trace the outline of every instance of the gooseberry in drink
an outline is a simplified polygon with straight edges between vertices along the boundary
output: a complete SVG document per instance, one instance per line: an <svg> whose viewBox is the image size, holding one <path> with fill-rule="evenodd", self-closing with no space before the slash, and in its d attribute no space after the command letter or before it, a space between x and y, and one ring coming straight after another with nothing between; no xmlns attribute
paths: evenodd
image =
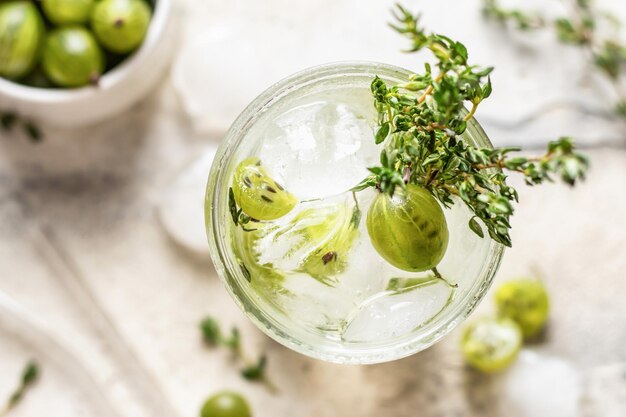
<svg viewBox="0 0 626 417"><path fill-rule="evenodd" d="M289 232L299 234L302 242L314 242L313 250L308 253L301 262L298 269L325 284L332 285L337 283L336 276L342 273L347 266L348 254L358 234L358 226L361 214L355 206L352 210L345 204L339 204L317 207L304 210L297 215L292 222L294 228Z"/></svg>
<svg viewBox="0 0 626 417"><path fill-rule="evenodd" d="M415 272L429 270L435 268L444 256L448 243L448 231L446 219L442 208L428 190L420 186L410 184L403 190L397 190L393 197L383 193L378 194L367 213L367 228L372 245L376 250L387 262L400 269Z"/></svg>
<svg viewBox="0 0 626 417"><path fill-rule="evenodd" d="M287 214L293 209L297 202L297 198L286 190L270 176L262 165L259 158L253 157L244 160L236 168L233 180L232 188L235 201L241 210L247 215L256 220L275 220Z"/></svg>

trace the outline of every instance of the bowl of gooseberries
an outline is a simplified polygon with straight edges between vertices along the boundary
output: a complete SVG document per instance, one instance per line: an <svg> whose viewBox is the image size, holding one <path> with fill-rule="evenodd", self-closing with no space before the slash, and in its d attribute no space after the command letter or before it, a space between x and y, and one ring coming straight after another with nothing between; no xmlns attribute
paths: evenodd
<svg viewBox="0 0 626 417"><path fill-rule="evenodd" d="M176 44L176 32L171 0L0 0L0 112L13 112L40 122L67 127L83 126L104 120L126 110L147 94L164 75Z"/></svg>

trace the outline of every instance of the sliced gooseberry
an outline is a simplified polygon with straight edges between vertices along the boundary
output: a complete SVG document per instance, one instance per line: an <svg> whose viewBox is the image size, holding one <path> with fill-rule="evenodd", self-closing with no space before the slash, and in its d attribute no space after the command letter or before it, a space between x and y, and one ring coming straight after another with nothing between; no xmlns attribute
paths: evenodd
<svg viewBox="0 0 626 417"><path fill-rule="evenodd" d="M370 207L367 217L367 227L371 242L378 253L388 262L399 269L415 272L423 271L435 268L444 256L448 243L448 231L446 219L441 207L429 191L422 187L415 185L407 185L406 189L398 192L392 197L382 193L377 196Z"/></svg>
<svg viewBox="0 0 626 417"><path fill-rule="evenodd" d="M483 372L490 373L502 370L509 366L516 358L521 347L522 341L522 334L518 324L508 318L486 317L469 324L465 329L462 335L461 342L461 348L466 362L473 367Z"/></svg>
<svg viewBox="0 0 626 417"><path fill-rule="evenodd" d="M308 274L312 277L325 284L332 285L337 282L336 277L344 271L347 264L348 254L358 234L358 226L360 214L356 206L351 210L345 203L327 206L317 207L304 210L295 217L293 223L296 227L303 226L297 229L301 235L303 241L313 243L314 249L305 255L299 266L299 270Z"/></svg>
<svg viewBox="0 0 626 417"><path fill-rule="evenodd" d="M495 294L495 300L498 312L502 316L507 317L517 322L522 331L524 338L531 338L537 335L543 328L547 320L549 312L549 298L545 286L539 280L529 279L518 279L506 282L499 286Z"/></svg>
<svg viewBox="0 0 626 417"><path fill-rule="evenodd" d="M297 203L297 198L292 194L287 191L268 174L262 165L259 158L254 157L243 160L237 167L235 171L232 187L236 203L243 211L247 215L256 220L275 220L285 215L291 211Z"/></svg>

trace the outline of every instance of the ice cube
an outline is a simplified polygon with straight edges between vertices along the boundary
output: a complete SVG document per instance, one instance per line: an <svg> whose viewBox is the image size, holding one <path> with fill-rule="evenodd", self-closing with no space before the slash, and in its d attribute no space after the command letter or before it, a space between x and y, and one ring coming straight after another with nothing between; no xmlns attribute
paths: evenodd
<svg viewBox="0 0 626 417"><path fill-rule="evenodd" d="M186 112L193 122L195 130L201 133L224 133L236 117L248 103L275 79L275 75L264 66L264 71L250 71L251 66L264 62L264 57L267 53L262 44L251 43L244 29L246 24L239 21L227 20L196 33L185 43L176 60L173 70L173 81Z"/></svg>
<svg viewBox="0 0 626 417"><path fill-rule="evenodd" d="M302 199L323 198L347 191L368 175L367 167L373 165L378 159L380 150L374 141L372 122L374 118L374 109L371 103L371 93L365 89L350 89L344 88L332 93L320 93L294 104L292 108L271 120L263 132L263 146L259 155L265 166L271 167L272 172L284 181L286 188Z"/></svg>
<svg viewBox="0 0 626 417"><path fill-rule="evenodd" d="M204 195L208 173L216 153L216 147L212 146L203 150L200 157L194 161L182 172L175 178L173 183L167 188L158 207L158 216L165 230L174 241L190 251L202 255L209 255L204 222Z"/></svg>
<svg viewBox="0 0 626 417"><path fill-rule="evenodd" d="M343 341L354 342L364 342L388 339L401 336L428 322L444 309L448 303L452 294L451 287L441 282L429 286L416 288L402 293L385 292L377 294L362 303L351 320L349 320L342 337Z"/></svg>
<svg viewBox="0 0 626 417"><path fill-rule="evenodd" d="M582 380L580 373L574 365L564 359L527 350L522 350L517 361L502 377L500 399L501 414L512 417L536 417L540 416L561 417L577 417L581 416Z"/></svg>

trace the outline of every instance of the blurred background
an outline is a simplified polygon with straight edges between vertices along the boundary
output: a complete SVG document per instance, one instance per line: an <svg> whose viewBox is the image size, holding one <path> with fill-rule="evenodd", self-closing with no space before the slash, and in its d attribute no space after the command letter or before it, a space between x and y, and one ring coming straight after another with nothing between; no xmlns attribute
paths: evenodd
<svg viewBox="0 0 626 417"><path fill-rule="evenodd" d="M406 359L373 366L343 366L313 360L290 351L261 334L236 307L216 275L205 242L202 204L204 184L213 154L230 123L255 95L288 74L317 64L347 60L378 61L418 70L423 58L401 53L406 43L386 26L393 1L373 0L262 1L156 0L151 26L143 46L96 86L70 96L15 90L6 79L0 81L0 112L15 112L36 125L43 138L35 141L19 129L0 130L0 401L9 396L27 359L36 358L43 372L37 385L9 415L196 416L207 395L228 388L244 394L257 417L404 416L436 417L493 416L519 417L570 416L622 417L626 413L626 120L613 111L625 79L612 83L594 64L587 49L559 43L553 30L522 31L484 18L481 0L404 1L405 7L423 13L423 26L464 42L472 63L495 66L492 95L481 107L476 116L495 146L522 146L532 152L558 136L572 135L592 161L588 181L573 189L558 184L529 189L520 178L510 178L520 191L520 202L513 220L513 249L507 250L495 283L524 276L541 276L549 289L553 310L543 339L526 347L516 363L504 373L487 376L467 368L460 353L458 329L436 346ZM280 392L272 393L264 385L243 380L226 350L207 348L197 325L206 315L216 316L224 327L238 326L247 352L268 355L267 373ZM510 1L502 4L555 16L571 13L574 1ZM602 0L595 4L626 22L624 0ZM626 40L624 26L606 29L617 39ZM489 296L474 315L493 310ZM626 52L618 70L625 72Z"/></svg>

